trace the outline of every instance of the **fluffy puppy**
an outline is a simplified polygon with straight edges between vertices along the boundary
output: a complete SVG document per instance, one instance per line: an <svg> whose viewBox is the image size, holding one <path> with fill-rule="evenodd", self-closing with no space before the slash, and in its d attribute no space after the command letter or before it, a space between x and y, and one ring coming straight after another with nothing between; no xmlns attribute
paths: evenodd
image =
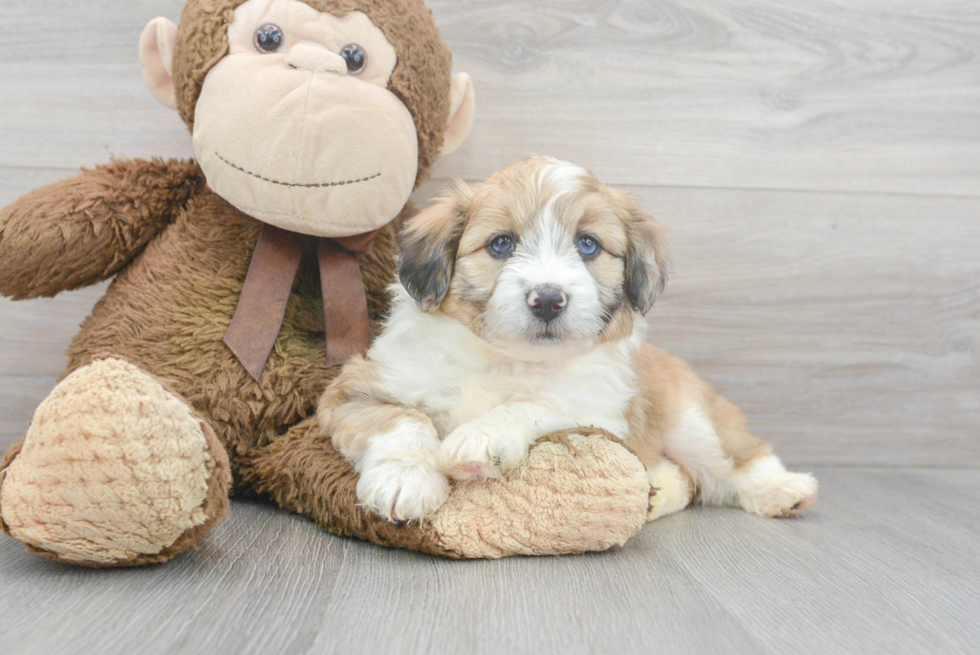
<svg viewBox="0 0 980 655"><path fill-rule="evenodd" d="M357 492L361 503L381 516L398 521L422 519L447 499L450 477L461 481L500 476L520 463L535 440L551 431L579 426L599 426L622 438L643 462L656 489L650 519L682 509L695 500L712 505L736 505L757 515L786 517L799 515L817 499L817 483L811 475L787 472L767 444L750 434L740 411L696 375L686 363L644 342L644 318L666 283L666 245L662 228L642 211L630 196L607 187L580 166L545 158L533 158L516 163L474 188L459 181L442 199L415 217L402 232L399 277L387 326L366 355L350 361L322 397L318 416L325 433L360 474Z"/></svg>

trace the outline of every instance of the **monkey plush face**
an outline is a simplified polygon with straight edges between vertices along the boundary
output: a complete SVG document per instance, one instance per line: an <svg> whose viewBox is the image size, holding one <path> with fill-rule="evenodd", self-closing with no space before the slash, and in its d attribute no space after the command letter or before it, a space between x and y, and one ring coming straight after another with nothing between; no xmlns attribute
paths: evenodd
<svg viewBox="0 0 980 655"><path fill-rule="evenodd" d="M409 39L439 39L428 10L419 1L229 0L222 2L191 0L185 10L180 30L163 18L150 23L141 41L141 58L150 88L162 102L180 110L191 127L198 160L212 189L245 214L285 229L317 236L342 237L367 232L385 225L398 214L433 159L455 148L467 134L473 113L473 92L468 76L460 73L450 79L448 53L441 41L427 50L430 61L420 61L426 46ZM414 35L404 32L399 10L430 28ZM412 76L428 63L432 71L414 80ZM193 40L203 41L195 52Z"/></svg>
<svg viewBox="0 0 980 655"><path fill-rule="evenodd" d="M207 75L196 107L193 135L198 160L213 190L249 215L289 230L323 236L350 236L383 226L401 210L414 188L418 164L417 135L411 114L387 86L398 56L393 46L363 12L352 12L341 18L318 11L298 0L250 0L237 8L228 32L229 52Z"/></svg>

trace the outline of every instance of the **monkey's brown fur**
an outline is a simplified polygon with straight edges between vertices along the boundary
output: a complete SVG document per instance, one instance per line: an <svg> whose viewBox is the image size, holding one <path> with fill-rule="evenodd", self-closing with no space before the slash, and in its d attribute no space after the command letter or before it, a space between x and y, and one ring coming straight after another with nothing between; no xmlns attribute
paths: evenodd
<svg viewBox="0 0 980 655"><path fill-rule="evenodd" d="M325 366L322 302L314 259L305 261L293 290L277 343L259 383L253 380L222 341L235 309L244 276L262 224L242 214L206 188L197 168L190 161L116 162L29 194L0 213L0 293L21 299L52 294L119 274L70 345L68 373L94 360L110 356L130 362L167 383L204 417L228 452L237 485L272 496L281 506L306 514L336 532L352 534L381 543L445 554L449 552L422 538L418 526L397 527L356 508L356 478L349 465L320 435L311 417L320 394L336 371ZM384 228L361 263L374 329L386 308L385 290L395 275L394 236L402 217ZM204 535L196 531L160 555L119 563L129 565L159 561L193 544ZM225 513L228 501L214 508L214 523ZM5 468L20 449L13 448L0 468ZM214 491L227 497L227 483Z"/></svg>
<svg viewBox="0 0 980 655"><path fill-rule="evenodd" d="M204 507L208 519L162 550L98 566L125 566L164 561L196 544L227 511L229 487L270 497L281 506L305 514L334 532L451 557L503 554L517 551L448 548L430 525L394 526L356 506L356 473L321 435L314 416L318 398L338 369L325 366L322 304L315 258L307 257L295 282L278 339L259 382L253 380L222 341L236 307L244 279L262 224L237 210L207 187L202 173L194 161L116 161L30 193L0 212L0 293L18 299L47 296L117 276L71 344L65 376L97 360L111 358L134 364L188 404L201 420L216 462ZM420 182L439 153L448 114L451 60L426 7L420 0L398 3L381 0L304 0L316 9L335 13L362 10L383 30L400 55L389 88L408 106L418 130ZM179 112L190 127L205 74L227 51L226 31L234 9L245 0L190 0L183 11L174 66ZM414 209L408 204L399 217L380 231L370 251L360 259L374 333L387 307L386 288L394 279L396 230ZM632 486L619 483L597 492L606 498L624 498L616 507L621 516L605 522L601 548L621 542L642 525L646 499L640 475ZM593 445L589 462L619 462L616 470L632 470L634 457ZM462 509L459 518L443 516L442 523L474 540ZM21 452L23 441L6 452L0 470L5 470ZM561 541L551 536L540 552L559 552ZM568 541L574 551L590 548L588 538ZM31 551L58 560L60 556L28 544ZM559 481L550 488L559 495L563 487ZM554 495L542 502L555 505Z"/></svg>

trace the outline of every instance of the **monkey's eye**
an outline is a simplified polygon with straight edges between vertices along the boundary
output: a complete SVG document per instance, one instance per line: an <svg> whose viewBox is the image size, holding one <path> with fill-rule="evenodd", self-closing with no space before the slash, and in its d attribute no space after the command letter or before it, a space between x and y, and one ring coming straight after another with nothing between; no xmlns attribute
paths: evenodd
<svg viewBox="0 0 980 655"><path fill-rule="evenodd" d="M259 27L255 33L254 44L258 51L264 53L272 53L278 51L283 45L285 38L284 34L280 27L270 22Z"/></svg>
<svg viewBox="0 0 980 655"><path fill-rule="evenodd" d="M515 247L513 237L505 234L493 238L488 245L488 249L491 255L496 258L503 259L508 257L512 254Z"/></svg>
<svg viewBox="0 0 980 655"><path fill-rule="evenodd" d="M367 54L361 46L357 44L348 44L341 49L340 54L346 61L348 73L352 75L358 75L366 68L367 62Z"/></svg>
<svg viewBox="0 0 980 655"><path fill-rule="evenodd" d="M600 246L597 240L593 237L589 235L583 235L578 238L576 246L583 258L589 259L597 255Z"/></svg>

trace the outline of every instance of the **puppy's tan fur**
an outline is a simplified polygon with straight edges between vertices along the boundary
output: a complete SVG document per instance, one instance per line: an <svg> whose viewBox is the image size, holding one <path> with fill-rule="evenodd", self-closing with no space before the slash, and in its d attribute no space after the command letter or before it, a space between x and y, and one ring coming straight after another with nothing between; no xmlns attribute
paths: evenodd
<svg viewBox="0 0 980 655"><path fill-rule="evenodd" d="M643 344L636 362L636 369L639 375L641 392L633 398L630 407L628 444L648 468L652 468L663 456L665 435L679 426L683 418L681 408L696 405L704 411L718 437L722 450L738 469L753 459L771 454L770 446L748 432L747 422L739 408L716 392L711 385L699 377L687 363L650 344Z"/></svg>
<svg viewBox="0 0 980 655"><path fill-rule="evenodd" d="M740 409L713 391L686 363L643 341L644 317L667 280L665 231L628 196L605 185L583 169L550 159L534 158L514 164L474 189L459 182L442 199L411 221L401 236L400 283L388 328L365 358L350 362L322 399L319 419L336 446L357 465L363 479L357 490L366 506L393 520L421 518L441 505L449 488L438 483L437 473L463 480L501 475L521 461L529 443L548 431L590 422L622 437L647 468L660 497L650 518L681 509L695 499L712 504L732 504L768 516L797 516L814 502L818 487L811 476L786 472L767 444L750 433ZM569 301L559 320L543 325L519 299L535 284L551 281L564 278ZM408 360L428 351L431 374L410 385L399 377ZM488 244L505 234L517 245L509 256L495 255ZM596 239L601 246L594 256L573 250L583 234Z"/></svg>

